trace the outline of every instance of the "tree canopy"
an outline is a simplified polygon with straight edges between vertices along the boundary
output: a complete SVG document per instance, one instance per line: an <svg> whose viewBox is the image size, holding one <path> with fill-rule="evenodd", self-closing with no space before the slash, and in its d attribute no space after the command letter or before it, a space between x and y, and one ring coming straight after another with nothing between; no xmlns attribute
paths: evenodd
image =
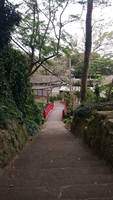
<svg viewBox="0 0 113 200"><path fill-rule="evenodd" d="M20 16L18 12L16 10L16 6L12 5L12 4L5 0L1 0L0 3L0 48L4 47L3 46L8 44L11 39L11 34L14 30L16 24L16 26L18 25L20 20Z"/></svg>
<svg viewBox="0 0 113 200"><path fill-rule="evenodd" d="M113 60L109 58L105 58L100 56L98 53L94 53L92 52L90 60L90 67L88 73L88 77L90 77L91 79L91 77L95 78L102 75L109 75L113 74ZM80 52L76 53L76 54L72 56L72 65L74 68L74 75L77 79L77 77L81 78L83 71L83 57L84 57L83 53L79 53Z"/></svg>
<svg viewBox="0 0 113 200"><path fill-rule="evenodd" d="M62 19L65 11L70 1L71 0L62 0L64 1L58 0L53 1L51 0L44 0L41 2L39 2L35 0L30 1L28 0L24 1L24 3L26 11L24 14L22 12L22 22L19 29L18 34L18 38L22 45L24 47L28 49L30 57L29 74L30 75L37 71L38 68L49 59L53 58L58 55L58 53L60 49L60 40L65 38L63 30L65 24L63 20Z"/></svg>

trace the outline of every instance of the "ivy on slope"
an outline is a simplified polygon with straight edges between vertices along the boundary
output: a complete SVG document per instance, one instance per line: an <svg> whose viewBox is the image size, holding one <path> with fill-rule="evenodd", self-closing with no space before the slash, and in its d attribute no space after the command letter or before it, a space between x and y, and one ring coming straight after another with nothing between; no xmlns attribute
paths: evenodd
<svg viewBox="0 0 113 200"><path fill-rule="evenodd" d="M7 128L8 124L8 119L12 118L18 120L19 123L26 124L27 129L29 134L32 135L39 130L43 120L43 113L40 105L36 102L35 101L32 93L31 88L30 82L27 76L27 59L25 55L24 55L18 50L13 49L11 46L9 46L0 51L0 64L2 67L2 74L0 80L0 97L1 95L0 102L0 128Z"/></svg>

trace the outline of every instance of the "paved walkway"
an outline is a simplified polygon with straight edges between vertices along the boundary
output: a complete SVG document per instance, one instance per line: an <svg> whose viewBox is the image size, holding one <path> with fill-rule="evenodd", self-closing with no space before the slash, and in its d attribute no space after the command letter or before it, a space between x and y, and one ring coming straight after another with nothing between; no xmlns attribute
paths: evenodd
<svg viewBox="0 0 113 200"><path fill-rule="evenodd" d="M61 115L62 105L56 103L54 111L52 111L48 118L48 120L45 124L43 129L38 135L34 137L33 141L26 145L24 150L13 163L4 170L4 173L0 175L0 200L113 200L113 175L110 169L106 166L104 162L100 160L94 155L90 151L87 146L83 145L81 141L77 139L70 133L64 128L64 124L61 121Z"/></svg>

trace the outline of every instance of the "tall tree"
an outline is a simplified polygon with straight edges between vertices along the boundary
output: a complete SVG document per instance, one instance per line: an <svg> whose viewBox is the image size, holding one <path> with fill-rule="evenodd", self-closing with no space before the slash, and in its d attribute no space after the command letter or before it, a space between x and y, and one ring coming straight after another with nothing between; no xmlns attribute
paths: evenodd
<svg viewBox="0 0 113 200"><path fill-rule="evenodd" d="M64 11L65 11L68 5L70 0L54 0L56 1L50 0L44 0L39 2L36 0L24 0L26 11L24 15L22 13L22 17L23 19L20 27L19 34L19 41L22 43L23 47L27 48L29 51L30 57L29 72L28 74L29 76L36 72L38 68L42 65L48 60L54 57L59 54L58 53L60 48L60 42L62 35L62 30L64 26L62 18L63 18Z"/></svg>
<svg viewBox="0 0 113 200"><path fill-rule="evenodd" d="M84 65L82 77L81 82L81 102L86 100L87 94L87 82L88 74L89 64L91 51L92 41L92 18L93 4L93 0L87 0L87 7L86 22L86 35L85 48L84 61Z"/></svg>
<svg viewBox="0 0 113 200"><path fill-rule="evenodd" d="M81 102L85 101L87 96L87 82L88 74L89 66L90 58L92 43L92 19L93 5L95 2L95 5L103 5L105 6L110 5L111 0L87 0L87 6L86 23L86 32L85 45L84 62L83 72L81 82Z"/></svg>

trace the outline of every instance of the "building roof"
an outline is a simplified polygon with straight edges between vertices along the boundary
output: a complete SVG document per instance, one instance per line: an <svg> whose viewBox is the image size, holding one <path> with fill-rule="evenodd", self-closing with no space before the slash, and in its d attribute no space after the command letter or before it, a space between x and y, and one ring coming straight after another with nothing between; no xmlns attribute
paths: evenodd
<svg viewBox="0 0 113 200"><path fill-rule="evenodd" d="M31 78L30 82L34 84L36 83L37 84L45 84L58 82L59 80L56 76L48 75L42 75L34 74Z"/></svg>
<svg viewBox="0 0 113 200"><path fill-rule="evenodd" d="M34 85L33 87L32 85L32 90L43 90L52 89L52 87L50 86L40 86Z"/></svg>

